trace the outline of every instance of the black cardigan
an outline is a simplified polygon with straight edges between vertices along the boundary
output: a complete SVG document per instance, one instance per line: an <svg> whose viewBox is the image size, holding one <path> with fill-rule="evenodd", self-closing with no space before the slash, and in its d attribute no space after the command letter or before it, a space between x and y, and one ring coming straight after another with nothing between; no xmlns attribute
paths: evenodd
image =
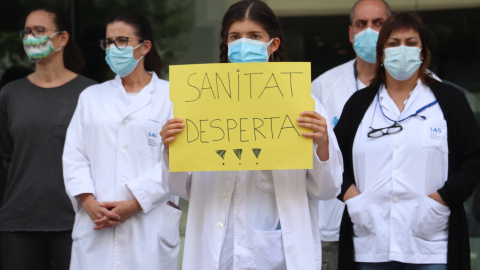
<svg viewBox="0 0 480 270"><path fill-rule="evenodd" d="M449 152L448 157L448 178L443 187L437 191L451 210L449 221L447 263L447 270L470 270L470 253L467 221L463 203L471 194L480 179L480 130L477 124L473 113L464 95L456 89L448 85L436 81L430 88L437 99L447 124L447 136ZM339 121L334 130L343 156L344 168L342 189L338 199L342 200L347 189L355 182L353 170L352 147L358 127L368 108L374 99L379 85L375 85L356 92L346 103ZM353 226L346 206L345 208L340 229L338 266L338 270L350 270L355 268L354 262Z"/></svg>

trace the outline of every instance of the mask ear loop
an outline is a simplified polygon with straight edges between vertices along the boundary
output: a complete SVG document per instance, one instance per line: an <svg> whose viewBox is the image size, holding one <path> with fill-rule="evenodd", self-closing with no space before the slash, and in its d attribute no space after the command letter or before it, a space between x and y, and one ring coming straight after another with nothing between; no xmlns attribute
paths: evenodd
<svg viewBox="0 0 480 270"><path fill-rule="evenodd" d="M146 42L144 41L138 45L134 48L133 47L132 51L138 48ZM144 56L142 53L141 56L138 60L133 57L133 60L134 58L137 62L138 63Z"/></svg>
<svg viewBox="0 0 480 270"><path fill-rule="evenodd" d="M273 62L274 58L273 60L273 52L271 53L269 53L268 58L267 56L268 62ZM272 38L267 44L266 46L268 51L268 48L271 44L273 42L274 38ZM270 61L271 60L273 61Z"/></svg>
<svg viewBox="0 0 480 270"><path fill-rule="evenodd" d="M63 32L64 31L59 31L57 32L56 32L50 36L50 40L51 39L56 35L59 33ZM55 52L61 51L63 47L64 46L60 46L59 48L52 50ZM52 45L53 47L53 43L52 41Z"/></svg>

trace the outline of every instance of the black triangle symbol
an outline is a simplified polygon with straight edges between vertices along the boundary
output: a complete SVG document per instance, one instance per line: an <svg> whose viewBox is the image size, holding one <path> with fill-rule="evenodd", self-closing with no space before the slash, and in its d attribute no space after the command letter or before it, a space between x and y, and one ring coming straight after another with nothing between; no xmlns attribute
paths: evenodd
<svg viewBox="0 0 480 270"><path fill-rule="evenodd" d="M257 148L252 148L252 150L256 158L258 159L259 155L261 151L261 149Z"/></svg>
<svg viewBox="0 0 480 270"><path fill-rule="evenodd" d="M227 150L216 150L216 152L223 160L226 152L226 151Z"/></svg>
<svg viewBox="0 0 480 270"><path fill-rule="evenodd" d="M239 160L241 160L242 150L243 149L235 149L233 150L236 155L237 156Z"/></svg>

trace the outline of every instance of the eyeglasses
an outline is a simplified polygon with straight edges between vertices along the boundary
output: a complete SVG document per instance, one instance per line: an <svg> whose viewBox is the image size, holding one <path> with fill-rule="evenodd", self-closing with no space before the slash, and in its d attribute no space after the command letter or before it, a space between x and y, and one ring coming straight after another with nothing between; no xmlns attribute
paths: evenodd
<svg viewBox="0 0 480 270"><path fill-rule="evenodd" d="M395 134L403 130L403 127L397 122L393 122L395 123L391 126L377 129L370 127L371 130L367 133L367 136L370 138L377 138L387 135Z"/></svg>
<svg viewBox="0 0 480 270"><path fill-rule="evenodd" d="M116 47L121 50L126 48L130 39L133 40L137 40L140 42L144 41L139 39L133 38L120 36L115 39L116 40L108 39L101 39L100 42L100 47L104 50L106 50L110 48L111 44L115 44Z"/></svg>
<svg viewBox="0 0 480 270"><path fill-rule="evenodd" d="M55 29L50 29L43 27L35 27L32 29L26 29L19 31L19 34L22 39L26 38L28 35L32 35L35 37L41 37L45 35L45 31L49 30L58 32L61 30Z"/></svg>

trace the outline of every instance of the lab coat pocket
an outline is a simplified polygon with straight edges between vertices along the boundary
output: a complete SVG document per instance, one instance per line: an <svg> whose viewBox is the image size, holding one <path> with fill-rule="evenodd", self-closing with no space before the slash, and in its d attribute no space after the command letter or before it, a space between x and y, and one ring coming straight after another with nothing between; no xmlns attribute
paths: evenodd
<svg viewBox="0 0 480 270"><path fill-rule="evenodd" d="M72 240L77 240L82 238L86 236L89 231L93 231L93 229L95 225L89 216L82 207L81 209L77 214L76 212L74 224L72 232Z"/></svg>
<svg viewBox="0 0 480 270"><path fill-rule="evenodd" d="M446 121L443 119L426 119L423 124L422 143L422 147L432 148L445 153L448 153L447 129Z"/></svg>
<svg viewBox="0 0 480 270"><path fill-rule="evenodd" d="M427 196L419 202L419 205L415 214L417 218L413 219L412 230L412 234L416 237L429 241L446 241L448 238L448 221L450 214L450 210L448 206L443 205Z"/></svg>
<svg viewBox="0 0 480 270"><path fill-rule="evenodd" d="M266 231L254 230L253 241L253 251L256 268L257 269L286 270L286 261L284 253L282 237L282 230Z"/></svg>
<svg viewBox="0 0 480 270"><path fill-rule="evenodd" d="M374 229L373 220L370 214L366 200L363 193L361 193L355 197L345 201L353 226L354 236L359 237L367 236L373 233Z"/></svg>
<svg viewBox="0 0 480 270"><path fill-rule="evenodd" d="M171 206L167 205L162 205L162 219L161 226L158 233L159 237L160 246L168 249L173 248L179 245L180 241L179 232L179 226L180 220L182 213L182 211Z"/></svg>

